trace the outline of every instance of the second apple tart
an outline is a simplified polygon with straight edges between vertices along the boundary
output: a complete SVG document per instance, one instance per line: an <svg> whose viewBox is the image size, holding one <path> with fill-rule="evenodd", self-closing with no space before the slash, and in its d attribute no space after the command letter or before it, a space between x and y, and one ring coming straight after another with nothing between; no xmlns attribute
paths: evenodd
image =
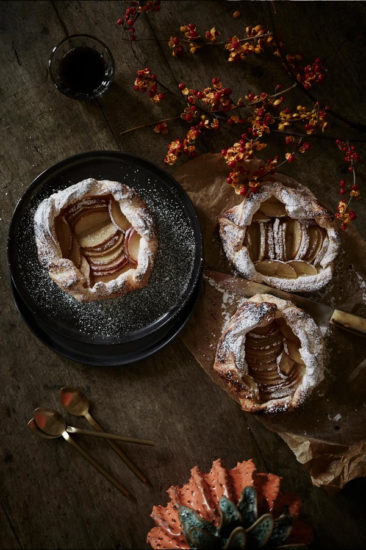
<svg viewBox="0 0 366 550"><path fill-rule="evenodd" d="M338 253L339 239L330 213L320 205L312 194L306 187L299 185L295 188L284 185L280 182L269 181L262 184L257 192L249 195L239 204L224 212L219 219L220 235L226 255L241 275L248 279L265 283L289 291L301 291L308 292L322 288L332 277L334 260Z"/></svg>

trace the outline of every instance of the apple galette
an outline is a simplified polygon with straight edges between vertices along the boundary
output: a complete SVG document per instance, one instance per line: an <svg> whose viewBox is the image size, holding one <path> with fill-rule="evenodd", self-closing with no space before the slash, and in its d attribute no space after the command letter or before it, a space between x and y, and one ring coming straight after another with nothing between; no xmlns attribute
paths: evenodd
<svg viewBox="0 0 366 550"><path fill-rule="evenodd" d="M329 212L319 204L311 192L299 184L297 188L288 187L279 182L268 182L261 185L258 192L247 197L239 204L223 213L219 220L221 238L226 255L241 275L248 279L268 284L289 291L311 291L319 289L330 281L333 271L333 263L338 251L339 239Z"/></svg>
<svg viewBox="0 0 366 550"><path fill-rule="evenodd" d="M123 184L106 180L99 181L89 178L52 195L40 203L35 215L35 234L39 260L48 271L50 276L61 288L79 301L85 302L120 296L147 285L153 266L158 244L153 220L145 203L134 190Z"/></svg>
<svg viewBox="0 0 366 550"><path fill-rule="evenodd" d="M319 328L311 317L292 303L267 294L258 294L241 303L225 329L218 344L214 367L220 376L237 396L243 410L250 412L273 412L295 408L323 378L323 342Z"/></svg>

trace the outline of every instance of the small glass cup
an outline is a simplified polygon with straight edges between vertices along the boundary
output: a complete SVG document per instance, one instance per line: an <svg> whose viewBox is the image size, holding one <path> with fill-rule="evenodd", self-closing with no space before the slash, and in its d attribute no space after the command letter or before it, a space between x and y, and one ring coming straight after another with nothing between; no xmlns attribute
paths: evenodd
<svg viewBox="0 0 366 550"><path fill-rule="evenodd" d="M64 39L52 49L49 60L49 71L52 79L57 89L65 95L71 98L81 100L95 99L102 95L109 87L113 79L115 67L113 57L108 47L100 40L92 36L84 34L75 34Z"/></svg>

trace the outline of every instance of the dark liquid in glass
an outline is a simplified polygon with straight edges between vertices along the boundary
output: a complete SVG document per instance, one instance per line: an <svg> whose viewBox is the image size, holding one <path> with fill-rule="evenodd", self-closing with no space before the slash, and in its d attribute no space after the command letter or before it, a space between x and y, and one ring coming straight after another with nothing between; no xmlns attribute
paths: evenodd
<svg viewBox="0 0 366 550"><path fill-rule="evenodd" d="M98 88L105 78L105 73L106 67L102 55L92 48L84 46L80 46L69 51L61 60L59 69L59 73L62 83L62 87L69 90L74 93L90 94Z"/></svg>

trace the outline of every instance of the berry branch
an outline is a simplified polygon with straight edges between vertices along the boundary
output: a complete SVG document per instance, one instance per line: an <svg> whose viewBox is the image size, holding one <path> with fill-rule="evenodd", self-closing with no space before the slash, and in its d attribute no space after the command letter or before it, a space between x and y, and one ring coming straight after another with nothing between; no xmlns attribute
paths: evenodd
<svg viewBox="0 0 366 550"><path fill-rule="evenodd" d="M170 37L166 44L174 58L179 58L188 53L193 55L206 46L223 46L228 55L228 63L244 62L250 54L257 56L268 52L279 59L288 76L294 81L284 89L280 83L276 85L273 93L263 92L256 94L250 92L234 101L232 89L224 86L219 77L212 78L211 83L202 89L191 89L183 83L178 83L178 93L161 83L149 67L138 70L134 83L134 91L146 93L153 103L162 103L167 93L179 98L182 107L180 114L124 130L122 134L152 126L155 133L168 134L168 122L180 119L189 125L184 139L174 139L169 143L164 162L173 166L181 155L196 156L199 139L208 132L219 129L224 125L239 125L244 127L239 140L221 152L228 167L227 183L232 186L235 193L245 196L257 192L261 183L265 177L287 163L292 163L312 147L307 138L334 140L334 136L326 135L329 114L354 128L364 131L366 127L347 120L333 111L329 106L320 104L309 90L325 81L325 71L319 58L315 58L313 62L304 64L302 54L289 54L283 41L277 36L272 13L271 16L271 30L261 25L247 26L243 37L233 36L224 41L217 41L221 33L214 27L201 34L194 23L180 26L179 34ZM363 160L348 139L336 139L338 149L345 153L345 160L349 165L348 169L354 179L350 187L348 201L341 199L335 215L344 230L357 215L350 207L352 199L360 200L360 195L356 181L355 165ZM124 15L117 23L128 33L130 41L136 40L135 22L141 14L160 10L160 3L156 0L147 0L147 2L131 2ZM282 158L275 156L264 159L262 166L254 172L249 173L246 162L268 147L267 138L272 133L282 135L284 146L291 148ZM287 95L296 88L303 90L311 104L299 104L295 108L285 105ZM340 181L340 194L345 195L348 191L345 180ZM366 141L360 137L355 141Z"/></svg>

